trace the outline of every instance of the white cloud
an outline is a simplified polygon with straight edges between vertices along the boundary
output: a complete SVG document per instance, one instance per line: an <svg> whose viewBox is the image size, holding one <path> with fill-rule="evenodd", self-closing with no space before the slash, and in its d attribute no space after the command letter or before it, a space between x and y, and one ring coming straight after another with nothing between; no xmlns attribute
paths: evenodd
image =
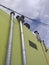
<svg viewBox="0 0 49 65"><path fill-rule="evenodd" d="M16 11L21 13L29 17L34 18L38 17L41 18L41 22L43 22L49 24L49 6L48 8L49 4L49 0L0 0L0 4L2 4L14 10L16 10ZM49 37L49 26L44 26L41 24L40 23L32 25L34 24L31 23L33 22L29 23L32 24L31 27L32 31L34 27L34 30L38 30L39 31L41 36L45 41L45 42L48 46L49 39L48 41ZM44 33L43 34L43 32L44 32ZM47 34L47 35L46 36L46 34Z"/></svg>

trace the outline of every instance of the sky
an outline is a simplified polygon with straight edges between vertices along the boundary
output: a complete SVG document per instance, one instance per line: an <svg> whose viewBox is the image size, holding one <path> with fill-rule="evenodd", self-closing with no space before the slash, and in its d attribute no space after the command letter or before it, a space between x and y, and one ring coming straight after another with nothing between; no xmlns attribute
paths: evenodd
<svg viewBox="0 0 49 65"><path fill-rule="evenodd" d="M49 47L49 26L44 25L40 23L40 21L44 23L49 24L49 0L0 0L0 4L4 5L20 13L33 19L37 19L36 23L35 21L33 21L26 19L25 22L28 22L30 25L31 26L30 29L32 32L36 30L39 32L41 39L45 41L46 46Z"/></svg>

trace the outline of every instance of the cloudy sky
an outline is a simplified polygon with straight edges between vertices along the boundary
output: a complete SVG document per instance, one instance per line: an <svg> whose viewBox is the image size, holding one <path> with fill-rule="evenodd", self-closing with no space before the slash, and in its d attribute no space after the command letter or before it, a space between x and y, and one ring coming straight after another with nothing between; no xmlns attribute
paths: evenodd
<svg viewBox="0 0 49 65"><path fill-rule="evenodd" d="M34 22L36 21L26 20L26 22L28 22L31 26L30 30L33 31L37 30L40 34L41 38L45 41L46 46L49 47L49 26L41 24L40 21L44 23L49 24L49 0L0 0L0 4L2 4L20 13L33 19L37 19L39 21Z"/></svg>

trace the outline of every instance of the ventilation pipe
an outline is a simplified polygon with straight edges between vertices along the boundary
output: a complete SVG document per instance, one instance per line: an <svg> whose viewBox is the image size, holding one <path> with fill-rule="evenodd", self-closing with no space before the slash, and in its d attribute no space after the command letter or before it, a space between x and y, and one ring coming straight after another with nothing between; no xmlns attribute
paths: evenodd
<svg viewBox="0 0 49 65"><path fill-rule="evenodd" d="M29 29L30 29L30 25L28 23L24 23L25 26Z"/></svg>
<svg viewBox="0 0 49 65"><path fill-rule="evenodd" d="M34 33L35 33L37 38L40 43L42 42L42 41L38 32L39 31L34 31Z"/></svg>
<svg viewBox="0 0 49 65"><path fill-rule="evenodd" d="M13 12L11 12L10 15L10 21L11 25L10 23L10 29L9 38L7 51L6 61L6 65L11 65L12 55L12 45L13 33L14 21L14 17L15 13Z"/></svg>
<svg viewBox="0 0 49 65"><path fill-rule="evenodd" d="M45 44L44 40L43 39L43 43L46 53L48 50Z"/></svg>
<svg viewBox="0 0 49 65"><path fill-rule="evenodd" d="M21 36L22 48L22 53L23 65L27 65L26 59L26 55L25 46L24 37L23 26L24 20L24 16L22 15L21 17L19 16L16 17L20 24L20 26Z"/></svg>

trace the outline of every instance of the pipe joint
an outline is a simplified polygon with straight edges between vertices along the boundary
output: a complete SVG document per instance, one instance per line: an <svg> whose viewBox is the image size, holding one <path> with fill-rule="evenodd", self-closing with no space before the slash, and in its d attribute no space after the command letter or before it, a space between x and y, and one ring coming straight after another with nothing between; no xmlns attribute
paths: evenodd
<svg viewBox="0 0 49 65"><path fill-rule="evenodd" d="M13 11L9 14L11 14L15 15L15 13Z"/></svg>

